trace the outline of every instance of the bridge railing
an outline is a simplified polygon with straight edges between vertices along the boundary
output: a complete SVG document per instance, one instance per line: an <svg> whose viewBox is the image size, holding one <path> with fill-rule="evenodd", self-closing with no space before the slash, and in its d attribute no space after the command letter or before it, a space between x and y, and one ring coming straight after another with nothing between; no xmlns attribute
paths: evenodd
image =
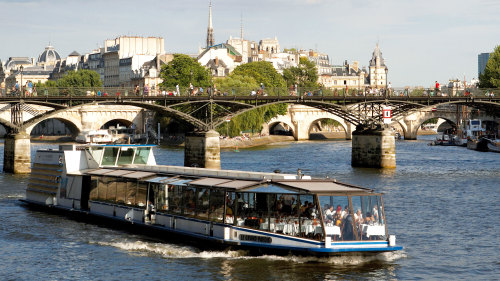
<svg viewBox="0 0 500 281"><path fill-rule="evenodd" d="M319 96L330 97L426 97L430 98L437 97L472 97L485 98L500 97L500 89L486 89L472 88L460 89L443 87L439 89L431 88L412 88L352 89L347 87L338 89L294 87L286 88L273 88L269 87L257 88L219 88L213 87L209 88L195 87L175 87L158 89L145 87L71 87L67 88L55 87L47 87L31 88L23 87L19 89L2 89L1 95L4 97L21 97L25 98L36 97L53 97L74 96L103 97L129 97L160 96L170 97L173 96L242 96L288 96L317 97Z"/></svg>

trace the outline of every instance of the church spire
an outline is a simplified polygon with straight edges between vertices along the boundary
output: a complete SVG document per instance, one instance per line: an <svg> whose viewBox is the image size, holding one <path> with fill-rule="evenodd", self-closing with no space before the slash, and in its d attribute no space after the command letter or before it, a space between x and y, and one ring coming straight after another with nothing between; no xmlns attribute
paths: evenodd
<svg viewBox="0 0 500 281"><path fill-rule="evenodd" d="M214 39L212 21L212 4L210 0L209 11L209 19L207 33L207 49L211 46L215 45L214 44Z"/></svg>

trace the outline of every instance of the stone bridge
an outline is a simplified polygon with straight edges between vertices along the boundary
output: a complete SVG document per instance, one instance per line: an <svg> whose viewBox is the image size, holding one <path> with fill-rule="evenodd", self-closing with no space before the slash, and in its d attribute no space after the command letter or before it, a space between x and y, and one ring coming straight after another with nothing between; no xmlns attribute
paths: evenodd
<svg viewBox="0 0 500 281"><path fill-rule="evenodd" d="M322 119L331 119L340 123L346 134L346 139L352 139L352 133L356 126L350 123L341 117L329 112L319 109L307 106L296 104L291 104L288 108L288 113L285 115L280 115L273 118L264 125L270 130L278 124L285 124L293 133L295 140L309 140L310 133L317 122ZM391 125L397 129L401 128L405 140L413 140L417 139L417 133L423 123L430 119L439 118L443 120L438 121L438 125L447 122L451 125L456 125L461 121L457 119L457 109L456 105L446 105L438 107L430 106L412 111L394 118ZM500 119L480 111L474 115L474 118L480 119L484 121L490 121L500 123Z"/></svg>
<svg viewBox="0 0 500 281"><path fill-rule="evenodd" d="M22 123L24 123L24 132L29 135L35 126L45 120L54 119L58 120L65 124L70 130L74 136L78 135L81 131L92 130L97 130L110 121L116 120L124 125L129 126L133 125L142 131L144 127L147 110L139 107L118 104L112 105L87 104L66 108L55 109L52 107L33 104L22 104L20 109L23 111L22 118ZM0 104L0 123L9 131L12 126L11 104Z"/></svg>

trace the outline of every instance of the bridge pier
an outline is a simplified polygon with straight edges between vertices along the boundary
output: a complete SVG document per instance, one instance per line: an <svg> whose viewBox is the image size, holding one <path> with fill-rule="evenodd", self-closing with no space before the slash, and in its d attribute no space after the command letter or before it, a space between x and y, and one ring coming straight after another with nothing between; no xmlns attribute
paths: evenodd
<svg viewBox="0 0 500 281"><path fill-rule="evenodd" d="M196 167L214 169L221 169L220 154L220 134L213 130L211 130L207 132L194 132L186 134L185 141L185 149L184 166L191 167Z"/></svg>
<svg viewBox="0 0 500 281"><path fill-rule="evenodd" d="M353 135L352 128L352 124L346 122L345 132L346 136L346 140L352 140L352 133Z"/></svg>
<svg viewBox="0 0 500 281"><path fill-rule="evenodd" d="M408 119L404 119L404 122L406 126L406 130L404 130L404 139L407 140L416 140L417 138L418 127L420 124L416 121L418 120Z"/></svg>
<svg viewBox="0 0 500 281"><path fill-rule="evenodd" d="M5 137L4 152L4 162L3 171L18 174L25 174L30 173L31 169L31 156L30 137L27 133L23 132L22 133L10 134Z"/></svg>
<svg viewBox="0 0 500 281"><path fill-rule="evenodd" d="M390 168L396 168L395 142L394 133L389 128L362 128L358 127L352 134L352 161L351 165L354 167Z"/></svg>

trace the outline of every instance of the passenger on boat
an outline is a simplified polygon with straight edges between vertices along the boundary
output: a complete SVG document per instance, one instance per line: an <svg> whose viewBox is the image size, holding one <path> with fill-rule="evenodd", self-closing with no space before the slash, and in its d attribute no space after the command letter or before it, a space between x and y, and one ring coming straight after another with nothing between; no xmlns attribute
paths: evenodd
<svg viewBox="0 0 500 281"><path fill-rule="evenodd" d="M345 219L343 223L341 228L342 230L342 234L341 236L342 240L346 241L347 240L354 240L353 222L353 218L352 215L348 214Z"/></svg>
<svg viewBox="0 0 500 281"><path fill-rule="evenodd" d="M342 218L345 219L349 213L347 204L342 212Z"/></svg>
<svg viewBox="0 0 500 281"><path fill-rule="evenodd" d="M375 223L375 219L372 214L373 213L367 212L364 221L365 224L372 225Z"/></svg>
<svg viewBox="0 0 500 281"><path fill-rule="evenodd" d="M359 225L363 223L364 222L363 217L361 211L361 209L357 209L357 211L354 215L354 220L357 225Z"/></svg>
<svg viewBox="0 0 500 281"><path fill-rule="evenodd" d="M376 205L374 205L372 212L373 216L375 219L375 221L379 221L378 206Z"/></svg>
<svg viewBox="0 0 500 281"><path fill-rule="evenodd" d="M327 221L327 223L329 223L333 222L334 211L333 210L333 206L329 206L327 203L325 206L325 218Z"/></svg>
<svg viewBox="0 0 500 281"><path fill-rule="evenodd" d="M337 209L334 215L334 219L333 220L336 226L340 226L342 222L342 209L340 205L339 206L338 204Z"/></svg>

